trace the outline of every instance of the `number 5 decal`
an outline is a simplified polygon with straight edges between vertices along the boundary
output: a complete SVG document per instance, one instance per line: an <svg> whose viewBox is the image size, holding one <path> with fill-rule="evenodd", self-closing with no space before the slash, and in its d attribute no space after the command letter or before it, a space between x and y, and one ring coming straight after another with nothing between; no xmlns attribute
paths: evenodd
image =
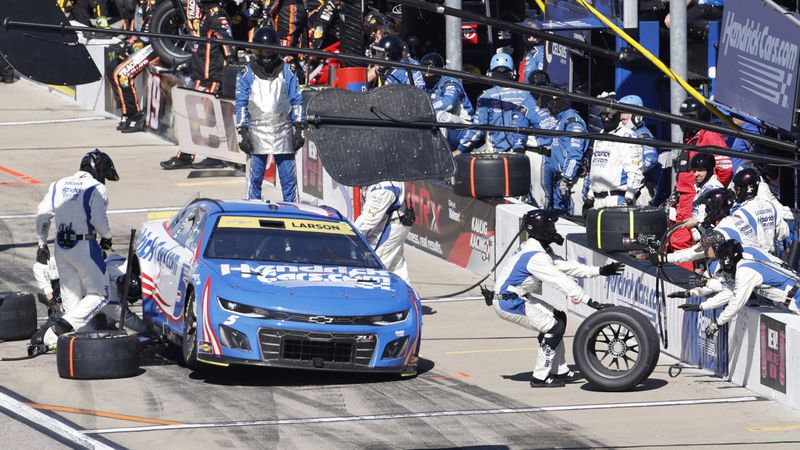
<svg viewBox="0 0 800 450"><path fill-rule="evenodd" d="M239 316L235 315L230 315L223 324L229 326L233 325L238 319Z"/></svg>

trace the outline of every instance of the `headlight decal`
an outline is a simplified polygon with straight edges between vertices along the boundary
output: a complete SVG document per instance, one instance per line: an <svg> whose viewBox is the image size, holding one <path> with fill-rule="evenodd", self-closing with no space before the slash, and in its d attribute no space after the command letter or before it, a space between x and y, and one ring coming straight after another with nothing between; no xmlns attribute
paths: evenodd
<svg viewBox="0 0 800 450"><path fill-rule="evenodd" d="M207 341L210 341L212 345L212 353L218 355L222 354L218 338L214 332L210 322L210 296L211 278L208 276L204 286L202 300L202 312L203 316L202 320L203 330L203 335Z"/></svg>
<svg viewBox="0 0 800 450"><path fill-rule="evenodd" d="M408 351L404 360L404 365L408 365L411 360L418 341L420 339L421 329L421 316L419 308L417 299L411 287L408 287L408 294L414 309L415 316L416 322L416 332L414 337L411 343L408 348Z"/></svg>

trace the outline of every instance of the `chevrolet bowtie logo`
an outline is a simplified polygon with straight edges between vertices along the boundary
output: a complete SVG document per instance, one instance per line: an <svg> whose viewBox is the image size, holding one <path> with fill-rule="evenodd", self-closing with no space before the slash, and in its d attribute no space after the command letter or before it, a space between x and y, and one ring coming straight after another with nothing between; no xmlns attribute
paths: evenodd
<svg viewBox="0 0 800 450"><path fill-rule="evenodd" d="M308 318L309 323L310 322L322 324L328 324L333 322L335 318L324 316L313 316Z"/></svg>

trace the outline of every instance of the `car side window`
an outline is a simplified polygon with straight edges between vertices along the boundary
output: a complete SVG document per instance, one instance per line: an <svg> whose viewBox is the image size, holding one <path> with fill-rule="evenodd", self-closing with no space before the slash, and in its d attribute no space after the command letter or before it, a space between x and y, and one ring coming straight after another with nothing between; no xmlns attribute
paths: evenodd
<svg viewBox="0 0 800 450"><path fill-rule="evenodd" d="M187 242L196 226L199 219L199 212L201 209L197 207L191 207L186 209L172 229L173 233L173 239L183 246L188 247Z"/></svg>
<svg viewBox="0 0 800 450"><path fill-rule="evenodd" d="M207 214L206 210L198 207L194 214L194 218L190 220L190 228L183 244L186 247L193 250L198 244L205 225Z"/></svg>

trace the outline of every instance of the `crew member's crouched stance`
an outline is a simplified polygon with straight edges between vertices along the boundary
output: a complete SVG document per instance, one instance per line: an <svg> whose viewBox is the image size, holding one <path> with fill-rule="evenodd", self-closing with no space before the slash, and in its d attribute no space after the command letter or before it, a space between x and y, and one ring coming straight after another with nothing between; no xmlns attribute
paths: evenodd
<svg viewBox="0 0 800 450"><path fill-rule="evenodd" d="M523 224L528 234L528 238L504 265L500 271L494 289L494 310L503 319L540 333L537 339L540 345L530 385L534 387L562 387L567 382L580 378L580 374L567 367L562 339L566 330L567 320L566 313L531 295L544 282L552 285L564 293L568 299L576 303L584 303L597 310L613 305L599 303L591 299L576 282L574 277L584 278L602 275L607 276L621 274L624 268L623 263L612 263L602 267L594 267L562 259L554 254L550 248L551 243L561 245L565 239L555 230L558 213L550 210L534 210L527 213L523 219Z"/></svg>

